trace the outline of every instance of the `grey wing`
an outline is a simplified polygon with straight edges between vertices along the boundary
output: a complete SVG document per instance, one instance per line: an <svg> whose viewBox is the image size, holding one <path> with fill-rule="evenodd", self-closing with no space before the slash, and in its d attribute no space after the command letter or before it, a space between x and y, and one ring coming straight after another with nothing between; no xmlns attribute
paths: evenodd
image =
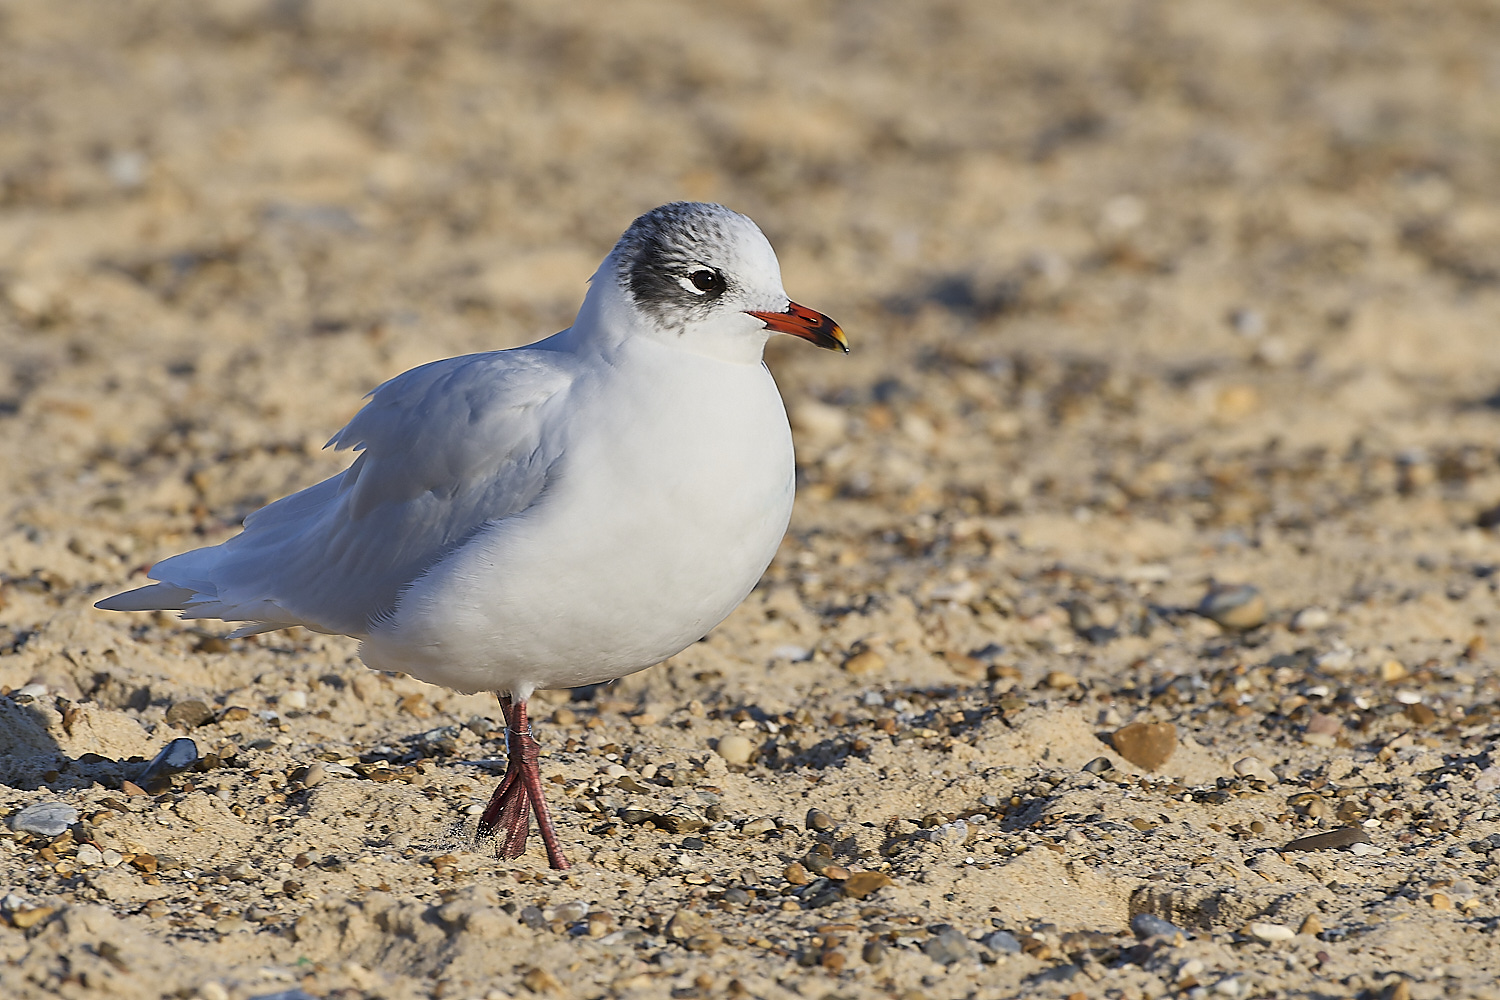
<svg viewBox="0 0 1500 1000"><path fill-rule="evenodd" d="M243 533L220 545L191 551L156 563L149 575L162 583L103 600L97 606L112 610L181 609L185 617L250 622L238 635L298 624L328 632L363 636L372 621L392 611L402 590L484 524L525 510L543 491L562 449L544 414L564 402L573 378L567 356L548 351L520 349L452 358L413 369L377 387L364 408L328 444L337 449L353 448L361 453L347 471L261 509L246 519Z"/></svg>

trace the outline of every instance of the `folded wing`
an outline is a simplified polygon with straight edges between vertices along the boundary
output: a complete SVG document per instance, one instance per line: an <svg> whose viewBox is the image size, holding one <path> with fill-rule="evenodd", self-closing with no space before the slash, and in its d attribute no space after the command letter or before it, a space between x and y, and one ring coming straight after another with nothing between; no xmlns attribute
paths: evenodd
<svg viewBox="0 0 1500 1000"><path fill-rule="evenodd" d="M365 635L371 622L393 611L402 590L486 523L522 512L541 497L563 451L557 422L543 419L551 408L564 406L573 377L569 356L546 350L518 349L450 358L413 369L377 387L364 407L328 444L338 450L353 448L360 455L345 472L266 506L247 518L242 533L219 545L186 552L154 564L149 575L160 583L105 599L95 606L109 610L181 609L185 617L247 622L236 636L298 624L330 633Z"/></svg>

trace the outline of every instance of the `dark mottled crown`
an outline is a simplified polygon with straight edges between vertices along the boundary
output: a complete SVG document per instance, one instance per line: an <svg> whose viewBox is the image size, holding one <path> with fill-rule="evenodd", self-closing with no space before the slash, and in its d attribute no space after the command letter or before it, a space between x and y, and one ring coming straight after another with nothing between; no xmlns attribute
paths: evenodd
<svg viewBox="0 0 1500 1000"><path fill-rule="evenodd" d="M736 278L722 269L732 253L734 227L749 221L721 205L691 202L676 202L658 207L636 219L617 243L614 252L618 262L617 276L623 290L642 308L669 329L710 313L719 295L697 296L683 287L681 278L695 265L705 265L720 270L727 288L734 288Z"/></svg>

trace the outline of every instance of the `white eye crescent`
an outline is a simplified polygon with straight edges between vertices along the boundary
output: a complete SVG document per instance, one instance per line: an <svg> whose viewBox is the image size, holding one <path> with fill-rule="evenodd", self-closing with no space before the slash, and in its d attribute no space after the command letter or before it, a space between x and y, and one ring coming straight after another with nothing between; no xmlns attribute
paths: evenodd
<svg viewBox="0 0 1500 1000"><path fill-rule="evenodd" d="M702 296L711 294L716 295L722 292L726 286L725 280L719 272L705 266L698 266L679 278L679 282L689 291L696 295Z"/></svg>

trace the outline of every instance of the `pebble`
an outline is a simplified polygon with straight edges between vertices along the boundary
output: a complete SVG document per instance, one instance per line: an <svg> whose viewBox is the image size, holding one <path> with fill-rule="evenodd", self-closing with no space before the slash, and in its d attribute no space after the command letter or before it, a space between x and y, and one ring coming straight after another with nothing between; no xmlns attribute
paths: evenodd
<svg viewBox="0 0 1500 1000"><path fill-rule="evenodd" d="M883 940L877 937L872 937L866 941L861 950L861 957L866 964L876 965L885 959L887 948Z"/></svg>
<svg viewBox="0 0 1500 1000"><path fill-rule="evenodd" d="M882 872L856 872L842 882L842 892L844 896L855 899L862 900L878 890L893 884L893 880Z"/></svg>
<svg viewBox="0 0 1500 1000"><path fill-rule="evenodd" d="M1233 769L1237 775L1261 781L1268 785L1275 785L1280 781L1271 768L1258 758L1253 756L1248 756L1235 762Z"/></svg>
<svg viewBox="0 0 1500 1000"><path fill-rule="evenodd" d="M1060 671L1052 671L1047 676L1045 682L1048 687L1057 690L1065 690L1077 686L1078 682L1077 678L1070 674Z"/></svg>
<svg viewBox="0 0 1500 1000"><path fill-rule="evenodd" d="M583 919L588 915L589 907L585 902L575 900L570 902L564 903L552 909L547 915L549 920L561 921L568 925Z"/></svg>
<svg viewBox="0 0 1500 1000"><path fill-rule="evenodd" d="M50 837L59 836L78 820L78 813L71 805L57 801L44 801L27 806L12 817L10 823L12 830Z"/></svg>
<svg viewBox="0 0 1500 1000"><path fill-rule="evenodd" d="M1299 928L1298 933L1303 935L1316 936L1322 933L1324 928L1320 921L1315 914L1309 914L1304 920Z"/></svg>
<svg viewBox="0 0 1500 1000"><path fill-rule="evenodd" d="M1176 727L1171 723L1134 723L1116 731L1111 739L1114 750L1128 761L1149 771L1155 771L1166 763L1175 750L1177 742Z"/></svg>
<svg viewBox="0 0 1500 1000"><path fill-rule="evenodd" d="M1130 926L1133 933L1141 940L1157 937L1175 938L1179 935L1186 937L1185 933L1177 926L1169 921L1155 914L1143 912L1136 915L1131 919Z"/></svg>
<svg viewBox="0 0 1500 1000"><path fill-rule="evenodd" d="M1453 905L1452 900L1446 893L1436 892L1431 895L1429 902L1434 910L1453 910Z"/></svg>
<svg viewBox="0 0 1500 1000"><path fill-rule="evenodd" d="M1257 588L1250 584L1216 585L1210 588L1199 603L1197 613L1227 629L1242 630L1253 629L1264 623L1267 615L1267 606L1264 597Z"/></svg>
<svg viewBox="0 0 1500 1000"><path fill-rule="evenodd" d="M290 710L305 710L308 705L308 697L305 691L294 689L287 691L280 696L277 703L280 707Z"/></svg>
<svg viewBox="0 0 1500 1000"><path fill-rule="evenodd" d="M93 867L102 865L104 861L103 853L96 847L91 844L84 844L79 846L75 854L75 859L79 865Z"/></svg>
<svg viewBox="0 0 1500 1000"><path fill-rule="evenodd" d="M1321 607L1309 606L1298 611L1291 620L1290 625L1292 631L1302 633L1316 630L1327 626L1331 620L1329 613Z"/></svg>
<svg viewBox="0 0 1500 1000"><path fill-rule="evenodd" d="M316 761L307 767L302 779L302 785L306 788L311 788L321 784L328 779L328 769L322 761Z"/></svg>
<svg viewBox="0 0 1500 1000"><path fill-rule="evenodd" d="M812 878L806 868L800 863L792 863L785 867L782 874L784 879L792 885L805 885L811 882Z"/></svg>
<svg viewBox="0 0 1500 1000"><path fill-rule="evenodd" d="M1270 943L1282 942L1291 940L1296 936L1292 929L1284 925L1260 922L1252 922L1249 926L1250 934L1259 940Z"/></svg>
<svg viewBox="0 0 1500 1000"><path fill-rule="evenodd" d="M837 825L833 818L823 811L817 808L810 808L806 816L806 826L809 830L820 831L828 831L834 829Z"/></svg>
<svg viewBox="0 0 1500 1000"><path fill-rule="evenodd" d="M1408 668L1397 659L1388 659L1382 663L1379 669L1379 674L1382 680L1387 683L1393 683L1404 679L1410 675Z"/></svg>
<svg viewBox="0 0 1500 1000"><path fill-rule="evenodd" d="M852 655L844 661L843 668L846 672L856 675L864 675L874 673L884 669L886 660L872 649L864 649Z"/></svg>
<svg viewBox="0 0 1500 1000"><path fill-rule="evenodd" d="M742 835L749 837L758 836L776 830L777 826L775 820L769 817L760 817L749 820L743 824L740 831Z"/></svg>
<svg viewBox="0 0 1500 1000"><path fill-rule="evenodd" d="M1369 845L1371 841L1367 833L1361 827L1349 826L1293 840L1281 848L1282 852L1302 852L1334 849L1359 845Z"/></svg>
<svg viewBox="0 0 1500 1000"><path fill-rule="evenodd" d="M932 960L946 966L970 957L972 953L969 941L961 932L951 926L946 926L928 938L922 945L922 951Z"/></svg>
<svg viewBox="0 0 1500 1000"><path fill-rule="evenodd" d="M1022 947L1018 939L1008 931L1002 930L995 930L980 939L980 944L991 951L1000 954L1017 954L1022 951Z"/></svg>
<svg viewBox="0 0 1500 1000"><path fill-rule="evenodd" d="M1092 774L1102 774L1111 770L1115 767L1108 757L1104 756L1100 756L1095 758L1084 765L1082 769L1084 772Z"/></svg>
<svg viewBox="0 0 1500 1000"><path fill-rule="evenodd" d="M165 713L165 721L168 725L183 729L191 729L199 727L214 718L214 710L201 700L188 700L174 703Z"/></svg>
<svg viewBox="0 0 1500 1000"><path fill-rule="evenodd" d="M704 933L710 929L708 922L704 917L689 910L680 910L675 913L666 926L665 931L667 938L678 941L684 941Z"/></svg>
<svg viewBox="0 0 1500 1000"><path fill-rule="evenodd" d="M721 738L717 743L716 752L727 764L738 766L748 765L755 753L756 747L755 743L743 735L733 734Z"/></svg>
<svg viewBox="0 0 1500 1000"><path fill-rule="evenodd" d="M229 994L223 985L216 981L208 981L199 985L196 990L197 996L202 1000L229 1000Z"/></svg>
<svg viewBox="0 0 1500 1000"><path fill-rule="evenodd" d="M196 743L188 737L179 737L166 744L143 770L139 780L149 781L154 778L170 776L185 771L198 761L199 753Z"/></svg>

